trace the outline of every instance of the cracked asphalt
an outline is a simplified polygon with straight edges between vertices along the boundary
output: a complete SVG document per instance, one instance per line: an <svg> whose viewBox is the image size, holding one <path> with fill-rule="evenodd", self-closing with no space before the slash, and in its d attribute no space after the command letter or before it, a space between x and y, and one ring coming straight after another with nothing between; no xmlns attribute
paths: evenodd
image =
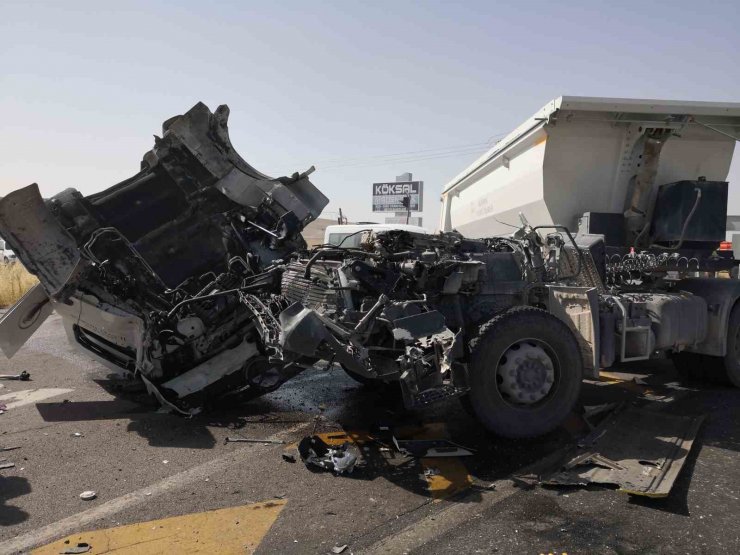
<svg viewBox="0 0 740 555"><path fill-rule="evenodd" d="M156 406L133 394L117 391L108 371L67 344L59 318L54 314L11 361L0 361L0 373L31 372L31 382L1 381L0 398L33 389L40 398L0 413L0 447L19 447L0 456L16 466L0 471L0 552L23 552L73 533L273 500L285 500L284 508L257 546L257 553L330 553L333 546L348 544L346 552L428 553L730 553L740 551L740 533L736 524L740 511L740 392L726 387L692 384L687 390L673 387L678 379L670 363L655 363L650 377L641 366L622 370L613 381L585 384L582 402L587 405L617 401L638 402L679 414L709 415L669 498L663 499L636 498L601 487L571 488L518 487L508 478L571 443L585 431L577 418L545 437L520 442L491 437L453 400L423 412L406 413L394 388L371 389L357 384L337 368L310 370L261 399L187 419L157 412ZM309 471L303 464L286 462L281 455L314 429L319 432L365 432L380 422L411 428L430 425L476 453L456 460L468 474L463 491L451 496L433 496L421 462L399 458L372 445L364 453L366 464L347 477ZM285 445L225 443L226 436L285 440ZM96 500L82 501L78 495L85 490L97 491ZM636 376L647 379L648 386L629 381Z"/></svg>

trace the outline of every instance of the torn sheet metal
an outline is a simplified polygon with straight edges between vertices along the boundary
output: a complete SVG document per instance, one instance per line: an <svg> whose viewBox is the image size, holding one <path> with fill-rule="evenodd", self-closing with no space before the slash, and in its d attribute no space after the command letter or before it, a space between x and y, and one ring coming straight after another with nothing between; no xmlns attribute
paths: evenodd
<svg viewBox="0 0 740 555"><path fill-rule="evenodd" d="M704 416L680 416L636 408L630 408L614 414L580 443L577 453L568 459L557 471L542 482L551 485L587 485L591 483L618 485L621 492L650 497L667 497L691 449Z"/></svg>
<svg viewBox="0 0 740 555"><path fill-rule="evenodd" d="M53 312L48 296L40 284L36 284L4 314L0 322L0 348L7 358L11 358L47 318Z"/></svg>
<svg viewBox="0 0 740 555"><path fill-rule="evenodd" d="M450 457L469 456L473 455L473 451L463 447L449 440L443 439L398 439L393 436L393 442L396 448L400 453L417 458L430 457Z"/></svg>

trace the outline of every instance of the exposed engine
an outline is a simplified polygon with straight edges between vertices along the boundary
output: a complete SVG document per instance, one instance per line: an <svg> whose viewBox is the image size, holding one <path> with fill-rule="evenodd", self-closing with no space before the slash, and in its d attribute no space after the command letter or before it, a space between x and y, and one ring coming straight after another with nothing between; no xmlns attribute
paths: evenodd
<svg viewBox="0 0 740 555"><path fill-rule="evenodd" d="M486 241L469 241L456 234L430 236L402 231L388 231L376 233L366 232L360 248L344 248L329 245L317 248L285 267L282 279L282 296L293 305L280 316L287 336L293 326L289 318L312 320L312 339L310 343L302 336L295 336L300 345L287 337L284 347L310 355L321 353L323 358L340 363L348 373L360 379L400 380L407 407L422 406L441 398L465 394L467 387L462 331L514 302L522 288L514 286L506 295L494 294L486 289L487 271L501 271L500 278L521 284L520 262L509 252L497 252Z"/></svg>

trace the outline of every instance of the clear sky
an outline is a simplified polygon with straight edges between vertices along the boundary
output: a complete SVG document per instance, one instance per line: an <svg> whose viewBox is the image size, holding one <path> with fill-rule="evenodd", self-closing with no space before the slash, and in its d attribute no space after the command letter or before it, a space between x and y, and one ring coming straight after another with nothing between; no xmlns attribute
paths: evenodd
<svg viewBox="0 0 740 555"><path fill-rule="evenodd" d="M425 226L433 228L438 221L440 189L484 150L487 144L514 128L551 99L561 95L579 95L728 101L740 101L740 7L737 1L501 2L488 1L412 2L397 1L213 2L201 1L45 2L1 0L0 11L0 195L35 181L46 196L72 186L89 195L134 174L162 121L202 100L212 109L225 102L231 107L230 132L238 152L261 172L278 176L317 165L312 181L332 200L325 214L332 218L339 207L353 220L380 219L370 213L371 184L409 171L426 183ZM740 213L740 153L737 148L731 174L730 213Z"/></svg>

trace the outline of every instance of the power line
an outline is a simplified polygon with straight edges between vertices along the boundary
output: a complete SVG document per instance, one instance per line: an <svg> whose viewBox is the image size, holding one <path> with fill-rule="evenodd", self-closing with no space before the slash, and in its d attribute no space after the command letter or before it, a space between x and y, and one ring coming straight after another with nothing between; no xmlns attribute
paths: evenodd
<svg viewBox="0 0 740 555"><path fill-rule="evenodd" d="M364 160L379 159L389 157L410 155L426 153L431 153L437 151L455 150L465 148L484 146L488 143L484 142L479 142L464 145L454 146L448 146L419 150L399 152L368 156L345 157L321 160L317 160L316 163L332 163L353 161L360 160Z"/></svg>
<svg viewBox="0 0 740 555"><path fill-rule="evenodd" d="M460 151L455 151L431 155L380 160L364 162L358 162L343 164L328 165L324 166L317 164L317 170L324 170L346 168L355 168L394 165L395 164L408 163L452 157L467 156L477 154L484 154L489 148L483 148L471 149Z"/></svg>
<svg viewBox="0 0 740 555"><path fill-rule="evenodd" d="M417 156L421 156L425 159L431 159L438 156L445 156L458 153L462 154L472 152L490 149L494 140L502 137L506 134L498 134L490 137L484 142L472 143L464 145L440 147L434 148L358 157L346 157L311 161L314 165L320 165L324 168L338 167L346 165L362 164L378 162L386 163L389 161L393 163L398 160L404 161L416 159Z"/></svg>

